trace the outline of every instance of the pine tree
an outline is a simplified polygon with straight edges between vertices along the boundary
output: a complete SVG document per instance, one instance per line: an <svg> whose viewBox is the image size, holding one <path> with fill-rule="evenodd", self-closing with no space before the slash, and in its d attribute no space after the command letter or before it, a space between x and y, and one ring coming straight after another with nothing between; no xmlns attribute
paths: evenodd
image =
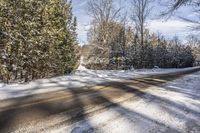
<svg viewBox="0 0 200 133"><path fill-rule="evenodd" d="M22 79L26 81L33 79L42 78L57 75L62 75L71 72L74 68L78 59L76 55L76 49L77 45L76 36L76 26L72 12L72 7L70 2L63 0L34 0L30 1L24 0L18 0L14 1L10 0L2 0L0 3L0 48L1 46L0 54L2 55L0 58L0 65L1 69L0 75L2 79L6 79L8 81L12 79Z"/></svg>

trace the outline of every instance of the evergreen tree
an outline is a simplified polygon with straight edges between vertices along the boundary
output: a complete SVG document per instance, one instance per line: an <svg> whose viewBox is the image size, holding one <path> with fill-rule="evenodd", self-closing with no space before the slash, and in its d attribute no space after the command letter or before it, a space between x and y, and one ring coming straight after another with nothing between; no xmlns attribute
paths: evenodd
<svg viewBox="0 0 200 133"><path fill-rule="evenodd" d="M62 75L62 74L71 72L74 68L76 64L77 60L76 51L77 44L76 39L76 27L75 20L73 16L72 11L71 2L63 0L33 0L29 1L25 0L18 0L14 1L10 0L0 0L0 48L1 46L0 54L2 55L0 58L0 67L2 68L0 74L2 78L8 81L14 78L17 79L23 79L27 81L31 79L35 79L57 75Z"/></svg>

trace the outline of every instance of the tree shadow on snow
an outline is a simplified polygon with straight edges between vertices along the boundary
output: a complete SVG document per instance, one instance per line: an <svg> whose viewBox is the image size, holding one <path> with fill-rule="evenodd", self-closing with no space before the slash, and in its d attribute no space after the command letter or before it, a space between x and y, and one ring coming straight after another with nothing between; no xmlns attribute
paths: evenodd
<svg viewBox="0 0 200 133"><path fill-rule="evenodd" d="M133 94L133 96L156 105L178 119L182 119L187 122L197 123L193 117L196 117L196 118L200 118L200 112L189 108L180 103L175 102L170 100L170 99L151 94L144 91L143 90L147 89L152 86L164 87L162 85L170 81L175 79L176 77L168 79L163 77L152 77L150 78L142 78L134 79L129 82L121 83L123 82L109 82L105 84L100 84L101 88L97 89L91 89L91 87L81 88L67 88L56 93L53 101L41 101L43 94L39 98L35 95L23 97L1 102L2 103L11 102L8 108L0 108L0 133L5 133L13 131L17 129L21 132L25 132L30 131L35 132L39 132L47 130L52 127L56 127L62 124L66 124L70 122L75 123L80 121L84 121L88 128L81 128L80 124L65 132L95 132L95 126L90 123L89 119L89 115L91 115L87 112L87 108L89 105L96 106L101 106L101 109L106 109L112 107L112 111L115 111L130 122L131 125L136 117L141 123L146 124L152 123L158 127L157 132L162 128L167 129L163 132L180 132L177 128L170 125L166 125L165 122L157 120L154 118L141 113L123 106L119 103L114 102L103 93L99 89L106 89L108 87L112 88L115 91L121 91L126 93ZM41 126L39 131L33 128L37 128L37 123L41 122L44 119L50 118L59 114L63 117L67 118L51 125ZM61 87L66 87L66 86L55 80L54 83ZM192 117L183 115L186 112L192 114ZM193 126L199 126L189 124L189 129L193 129ZM28 103L34 99L34 103L29 105ZM65 97L65 92L67 96L70 94L69 98ZM23 128L19 129L21 124ZM47 92L47 96L51 96ZM136 88L143 88L141 90ZM58 100L54 99L58 98Z"/></svg>

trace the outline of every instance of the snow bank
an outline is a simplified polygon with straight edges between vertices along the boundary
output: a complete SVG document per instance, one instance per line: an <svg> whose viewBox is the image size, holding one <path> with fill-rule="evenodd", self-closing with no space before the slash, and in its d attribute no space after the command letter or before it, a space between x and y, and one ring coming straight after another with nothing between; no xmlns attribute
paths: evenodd
<svg viewBox="0 0 200 133"><path fill-rule="evenodd" d="M25 96L49 92L66 89L69 88L77 88L86 86L90 86L106 82L117 81L124 79L130 79L143 77L151 75L166 74L177 72L191 71L192 70L200 69L200 67L192 67L194 68L174 69L150 69L130 70L123 70L119 71L115 70L107 71L109 70L100 70L96 71L96 70L81 69L77 70L74 74L70 75L52 78L33 81L29 83L25 84L12 84L10 85L0 84L0 100Z"/></svg>

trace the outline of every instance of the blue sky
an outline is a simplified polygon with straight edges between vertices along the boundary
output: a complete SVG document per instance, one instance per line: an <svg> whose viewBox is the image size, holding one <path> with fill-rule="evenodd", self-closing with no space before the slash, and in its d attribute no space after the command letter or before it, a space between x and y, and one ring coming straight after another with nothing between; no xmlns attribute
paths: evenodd
<svg viewBox="0 0 200 133"><path fill-rule="evenodd" d="M173 38L171 37L177 36L181 39L184 40L186 36L193 32L187 28L191 25L190 24L180 19L179 16L183 16L189 18L194 18L195 15L192 12L192 8L184 7L180 9L180 10L176 12L175 16L167 20L165 19L157 19L159 18L158 15L160 12L164 7L157 3L153 3L154 9L153 7L151 19L150 17L147 24L147 26L151 32L159 33L163 35L168 39ZM90 22L92 19L87 13L87 1L89 0L72 0L73 8L73 14L77 17L78 23L77 31L78 33L78 40L81 45L87 43L87 32L90 27ZM130 0L122 0L124 9L126 9L128 12L132 9L126 5L130 5ZM119 3L120 0L113 0L117 3Z"/></svg>

